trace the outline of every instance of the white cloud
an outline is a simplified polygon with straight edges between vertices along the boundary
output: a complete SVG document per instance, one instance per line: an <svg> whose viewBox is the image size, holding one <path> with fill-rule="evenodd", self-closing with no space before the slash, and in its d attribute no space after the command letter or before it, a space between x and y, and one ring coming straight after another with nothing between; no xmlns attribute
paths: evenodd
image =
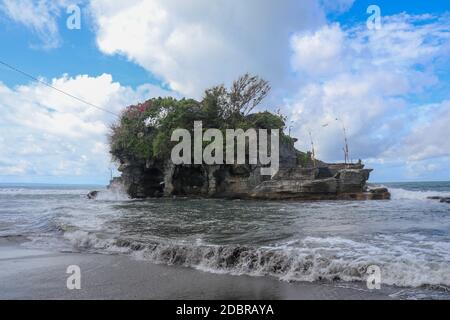
<svg viewBox="0 0 450 320"><path fill-rule="evenodd" d="M0 83L0 137L0 176L69 177L79 176L88 179L101 176L107 177L109 161L108 148L106 141L109 123L115 121L114 116L81 103L39 83L33 83L26 85L10 88ZM96 77L82 75L72 78L65 76L52 80L51 84L56 87L115 113L119 113L125 106L146 100L150 97L173 94L151 85L144 85L134 90L113 81L111 75L105 74Z"/></svg>
<svg viewBox="0 0 450 320"><path fill-rule="evenodd" d="M341 71L344 66L343 59L345 34L337 24L329 26L326 26L316 32L307 33L294 35L291 40L291 46L295 53L291 59L294 70L307 73L308 75L315 76L327 75Z"/></svg>
<svg viewBox="0 0 450 320"><path fill-rule="evenodd" d="M15 22L22 24L33 30L42 42L44 48L49 49L57 47L60 42L60 38L56 18L59 14L60 10L60 1L56 1L42 0L38 1L28 0L2 0L0 3L0 10Z"/></svg>
<svg viewBox="0 0 450 320"><path fill-rule="evenodd" d="M402 162L409 168L430 172L437 168L432 159L449 157L450 147L444 137L448 137L449 103L445 101L432 104L417 102L418 98L440 84L442 75L447 76L450 47L448 27L450 20L448 14L438 17L429 15L415 16L404 14L383 18L382 30L368 30L364 22L352 27L326 23L326 11L343 12L353 6L353 0L330 1L326 0L285 1L281 6L278 1L264 0L232 1L184 0L90 0L90 11L96 26L95 35L99 49L106 54L123 55L158 77L172 89L187 95L199 97L204 89L217 83L228 83L244 72L256 73L270 81L275 88L275 94L285 99L284 111L294 120L295 135L302 139L298 146L309 149L308 130L312 130L319 157L329 161L342 159L342 127L337 118L342 119L348 130L352 157L370 159L373 163ZM85 174L90 170L104 170L106 156L105 135L109 119L104 113L80 104L37 83L12 89L0 84L0 133L0 145L5 151L0 156L0 172L50 174L48 168L53 166L59 175L72 166L74 173ZM97 77L83 76L54 79L53 84L96 104L118 111L124 106L149 96L149 91L156 93L157 87L143 86L134 90L113 82L110 75ZM2 11L13 20L30 28L42 39L50 39L44 44L50 48L60 43L57 20L63 1L0 0ZM1 136L12 137L12 142Z"/></svg>
<svg viewBox="0 0 450 320"><path fill-rule="evenodd" d="M312 130L316 143L318 156L329 161L343 159L343 138L342 123L335 118L341 118L347 128L350 142L351 156L365 158L380 158L397 159L401 157L404 161L412 161L423 157L421 150L429 157L444 155L448 154L449 146L437 137L448 136L448 129L443 125L439 125L441 118L443 123L449 117L443 112L434 111L440 116L428 122L428 127L422 128L420 122L412 118L416 111L425 109L410 102L440 82L435 68L439 68L439 61L449 55L450 36L448 32L449 17L413 16L403 15L384 17L383 29L371 31L363 25L349 29L345 29L338 25L328 25L315 32L300 32L293 37L291 42L294 53L291 61L300 83L296 96L287 100L285 111L291 115L298 136L306 138L308 130ZM415 137L426 130L433 132L428 139ZM299 146L309 148L309 141L300 141ZM444 103L441 108L448 109L448 104ZM328 123L328 127L321 127L324 123Z"/></svg>
<svg viewBox="0 0 450 320"><path fill-rule="evenodd" d="M414 118L411 116L410 125L412 128L408 135L399 140L399 144L392 149L386 151L386 154L392 156L404 156L410 162L420 161L440 157L450 157L450 101L446 100L441 103L427 106L423 106L413 114ZM432 164L428 164L426 168L434 168Z"/></svg>
<svg viewBox="0 0 450 320"><path fill-rule="evenodd" d="M289 39L292 32L318 27L325 22L324 13L317 0L298 1L294 0L285 0L281 6L278 1L268 0L232 1L228 0L207 1L203 0L186 1L174 0L140 0L128 1L126 5L121 1L101 0L92 0L91 10L97 25L97 42L100 50L108 54L123 54L156 75L169 84L171 88L184 94L199 96L205 88L223 82L227 83L243 73L247 72L256 73L272 82L275 86L281 85L290 71L289 60L290 54Z"/></svg>

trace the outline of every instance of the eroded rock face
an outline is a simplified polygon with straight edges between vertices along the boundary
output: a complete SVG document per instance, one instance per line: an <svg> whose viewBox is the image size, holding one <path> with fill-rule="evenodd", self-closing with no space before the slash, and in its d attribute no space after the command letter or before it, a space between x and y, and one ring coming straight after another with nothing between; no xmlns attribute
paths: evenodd
<svg viewBox="0 0 450 320"><path fill-rule="evenodd" d="M122 167L122 177L120 181L129 195L134 198L141 198L163 196L192 196L253 199L293 199L316 200L336 199L359 200L383 200L391 198L388 190L384 188L368 190L366 186L371 170L365 169L360 165L353 165L341 166L341 168L333 167L304 168L300 167L290 168L281 168L274 177L260 175L260 167L243 165L238 166L222 165L211 166L203 165L175 165L168 164L163 167L151 168Z"/></svg>
<svg viewBox="0 0 450 320"><path fill-rule="evenodd" d="M88 193L87 196L88 199L95 199L98 195L99 192L97 191L92 191Z"/></svg>
<svg viewBox="0 0 450 320"><path fill-rule="evenodd" d="M191 196L254 199L289 199L322 200L330 199L365 200L374 199L378 200L389 199L390 195L387 189L378 189L368 190L366 183L372 170L364 168L364 164L327 164L318 160L312 161L309 154L302 153L290 145L282 145L280 149L280 169L273 177L260 175L261 165L174 165L170 162L164 164L158 163L122 163L119 169L122 173L121 178L112 182L121 184L131 198L142 198L163 196Z"/></svg>
<svg viewBox="0 0 450 320"><path fill-rule="evenodd" d="M152 164L130 163L126 164L122 164L119 169L122 173L120 183L123 183L124 189L131 198L142 198L162 196L164 191L164 184L162 183L165 174L164 169ZM114 182L118 184L118 181Z"/></svg>
<svg viewBox="0 0 450 320"><path fill-rule="evenodd" d="M365 169L361 166L346 165L341 169L331 169L327 167L294 170L290 169L268 181L256 186L250 196L254 198L265 199L293 199L316 200L383 200L390 199L390 194L387 189L383 188L379 189L367 190L366 183L369 177L371 169Z"/></svg>

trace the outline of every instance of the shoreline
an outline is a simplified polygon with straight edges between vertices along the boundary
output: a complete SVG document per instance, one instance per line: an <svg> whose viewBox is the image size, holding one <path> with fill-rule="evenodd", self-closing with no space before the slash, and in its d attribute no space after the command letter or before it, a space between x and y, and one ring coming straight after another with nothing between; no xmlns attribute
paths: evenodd
<svg viewBox="0 0 450 320"><path fill-rule="evenodd" d="M25 248L12 241L1 241L0 246L0 299L53 299L57 300L88 299L108 299L119 300L123 299L188 300L314 300L343 300L392 299L386 291L338 287L326 284L308 283L290 283L267 277L238 276L225 274L214 274L183 267L154 264L148 261L139 261L127 256L80 253L59 253ZM68 265L78 265L81 270L81 290L69 290L66 286L67 278L71 275L66 272Z"/></svg>

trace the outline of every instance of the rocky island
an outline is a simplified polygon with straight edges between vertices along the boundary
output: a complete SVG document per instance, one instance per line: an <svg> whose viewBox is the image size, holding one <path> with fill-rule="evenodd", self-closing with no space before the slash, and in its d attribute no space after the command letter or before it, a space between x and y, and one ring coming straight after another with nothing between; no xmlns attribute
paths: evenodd
<svg viewBox="0 0 450 320"><path fill-rule="evenodd" d="M158 98L149 100L141 104L130 106L124 110L118 122L111 127L110 144L112 157L119 163L120 177L113 179L108 188L121 188L132 198L141 198L171 196L187 196L250 199L263 199L278 200L282 199L323 200L351 199L360 200L381 200L390 198L390 193L385 188L371 189L366 184L372 169L366 169L360 160L357 164L347 163L326 163L314 158L313 152L302 152L293 147L297 140L282 132L285 127L285 119L282 115L269 112L250 113L267 94L270 88L267 82L256 77L245 75L233 83L232 88L228 89L222 85L207 89L201 102L191 99ZM262 164L174 164L170 157L171 150L175 144L171 139L171 133L178 128L186 128L193 132L193 122L201 119L204 129L215 128L224 131L230 128L279 130L279 170L273 175L261 175ZM93 192L88 196L94 199L97 194Z"/></svg>

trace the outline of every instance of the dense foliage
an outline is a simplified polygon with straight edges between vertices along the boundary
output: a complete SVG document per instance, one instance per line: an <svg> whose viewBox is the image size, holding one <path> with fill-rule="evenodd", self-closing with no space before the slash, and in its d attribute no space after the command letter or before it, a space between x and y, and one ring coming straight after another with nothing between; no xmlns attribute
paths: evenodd
<svg viewBox="0 0 450 320"><path fill-rule="evenodd" d="M226 129L242 129L246 130L250 128L279 129L281 133L285 125L285 120L283 116L267 112L250 113L257 106L268 93L270 88L267 82L256 77L245 75L235 81L229 90L222 85L206 90L202 101L197 101L192 99L156 98L148 100L144 103L127 107L123 112L118 122L111 127L110 142L111 153L116 161L164 161L168 159L172 148L176 143L170 141L173 130L180 128L193 130L194 121L202 121L204 130L211 128L216 128L225 132ZM283 139L290 138L282 134Z"/></svg>

